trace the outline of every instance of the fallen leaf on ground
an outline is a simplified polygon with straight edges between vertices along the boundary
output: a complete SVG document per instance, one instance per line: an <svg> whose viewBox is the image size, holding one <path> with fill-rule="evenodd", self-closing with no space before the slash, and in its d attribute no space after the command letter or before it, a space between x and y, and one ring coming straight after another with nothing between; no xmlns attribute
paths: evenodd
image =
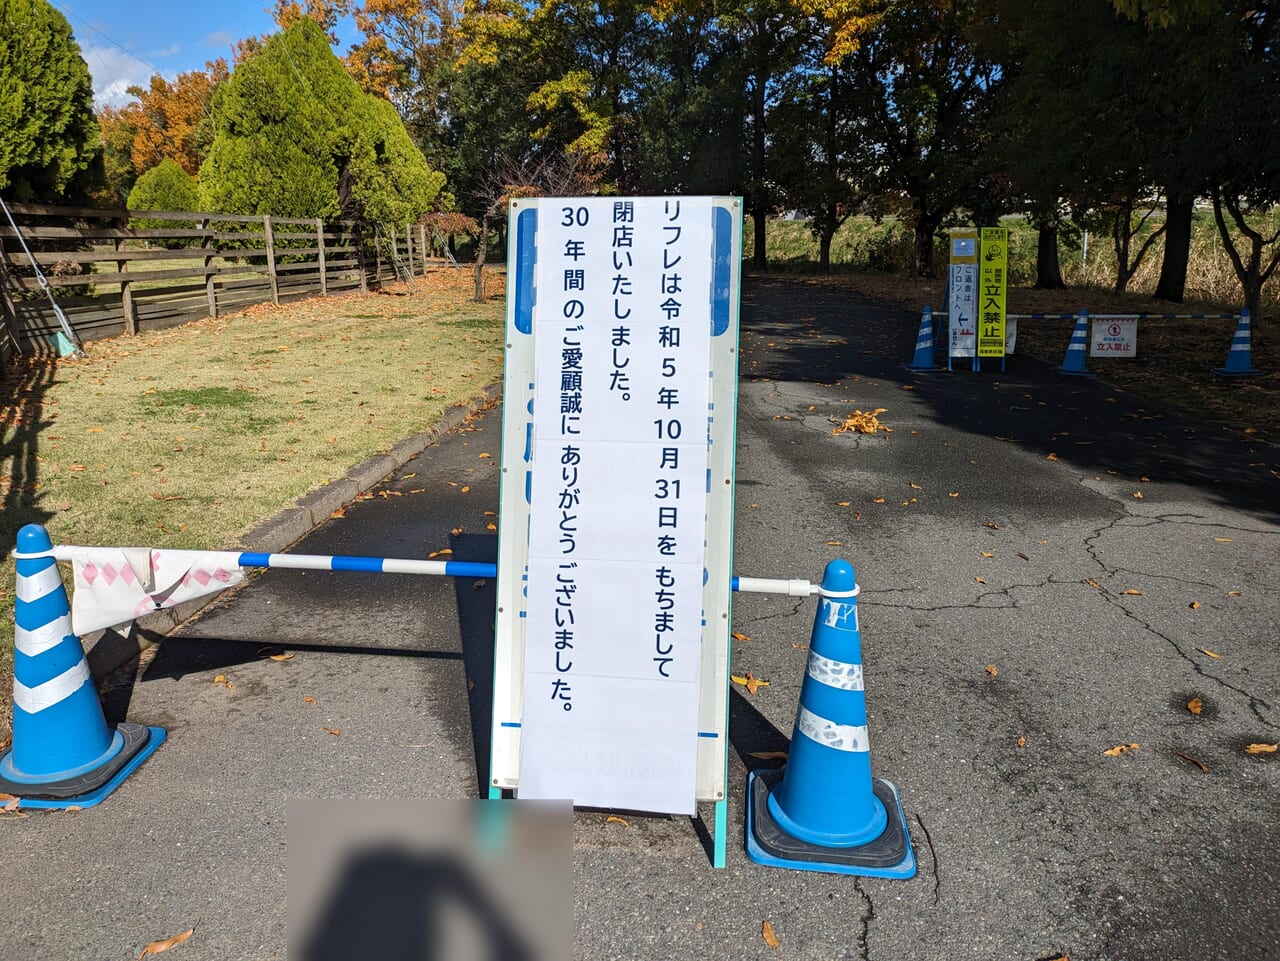
<svg viewBox="0 0 1280 961"><path fill-rule="evenodd" d="M1227 543L1231 542L1232 538L1220 537L1215 537L1214 540L1220 543Z"/></svg>
<svg viewBox="0 0 1280 961"><path fill-rule="evenodd" d="M1220 659L1221 655L1208 649L1204 648L1197 648L1198 651L1213 659Z"/></svg>
<svg viewBox="0 0 1280 961"><path fill-rule="evenodd" d="M807 645L800 644L796 643L792 643L793 649L799 650L803 650L807 649Z"/></svg>
<svg viewBox="0 0 1280 961"><path fill-rule="evenodd" d="M770 682L756 678L749 672L744 676L739 676L731 675L731 680L735 683L747 688L749 694L754 695L757 691L759 687L768 686Z"/></svg>
<svg viewBox="0 0 1280 961"><path fill-rule="evenodd" d="M324 727L322 727L322 730L336 737L341 735L340 729Z"/></svg>
<svg viewBox="0 0 1280 961"><path fill-rule="evenodd" d="M215 677L213 683L225 685L229 691L233 691L234 689L231 683L225 675L220 674Z"/></svg>
<svg viewBox="0 0 1280 961"><path fill-rule="evenodd" d="M629 827L629 823L623 818L611 815L606 818L606 823L617 823L621 824L625 827Z"/></svg>
<svg viewBox="0 0 1280 961"><path fill-rule="evenodd" d="M478 459L486 459L491 458L492 455L488 453L482 453L478 455Z"/></svg>
<svg viewBox="0 0 1280 961"><path fill-rule="evenodd" d="M922 490L923 488L922 486L917 484L913 482L909 482L909 488L916 490Z"/></svg>
<svg viewBox="0 0 1280 961"><path fill-rule="evenodd" d="M976 583L983 584L988 584L986 580L979 576L975 576L974 579Z"/></svg>
<svg viewBox="0 0 1280 961"><path fill-rule="evenodd" d="M1018 748L1025 748L1026 744L1026 740L1025 736L1019 736L1016 743Z"/></svg>
<svg viewBox="0 0 1280 961"><path fill-rule="evenodd" d="M780 947L780 943L769 921L766 920L762 922L761 935L765 942L771 947L776 949Z"/></svg>
<svg viewBox="0 0 1280 961"><path fill-rule="evenodd" d="M270 655L270 659L278 662L287 661L296 655L292 652Z"/></svg>
<svg viewBox="0 0 1280 961"><path fill-rule="evenodd" d="M1097 582L1090 578L1086 578L1084 581L1087 585L1095 589L1101 590L1101 585Z"/></svg>
<svg viewBox="0 0 1280 961"><path fill-rule="evenodd" d="M1139 590L1133 589L1126 589L1120 593L1123 595L1130 596L1143 596L1143 592Z"/></svg>
<svg viewBox="0 0 1280 961"><path fill-rule="evenodd" d="M21 798L11 795L3 795L7 799L2 807L0 807L0 812L7 813L13 813L19 809Z"/></svg>
<svg viewBox="0 0 1280 961"><path fill-rule="evenodd" d="M826 542L826 546L843 546L843 543L840 541L834 540L830 540Z"/></svg>
<svg viewBox="0 0 1280 961"><path fill-rule="evenodd" d="M451 555L453 553L452 549L443 549L441 550L432 552L428 554L428 559L430 559L438 557Z"/></svg>
<svg viewBox="0 0 1280 961"><path fill-rule="evenodd" d="M1131 495L1136 499L1144 499L1144 494L1140 491L1136 491Z"/></svg>
<svg viewBox="0 0 1280 961"><path fill-rule="evenodd" d="M1000 673L998 669L994 664L989 664L985 666L985 671L992 676L996 676Z"/></svg>
<svg viewBox="0 0 1280 961"><path fill-rule="evenodd" d="M136 957L135 961L164 952L187 941L194 934L194 927L166 939L154 941L145 946Z"/></svg>
<svg viewBox="0 0 1280 961"><path fill-rule="evenodd" d="M469 492L471 488L465 485L460 488L460 492L465 494Z"/></svg>
<svg viewBox="0 0 1280 961"><path fill-rule="evenodd" d="M980 555L986 558L991 558L995 556L993 552L984 551L980 551Z"/></svg>
<svg viewBox="0 0 1280 961"><path fill-rule="evenodd" d="M304 695L302 699L304 703L311 703L313 704L318 703L314 697L308 695Z"/></svg>
<svg viewBox="0 0 1280 961"><path fill-rule="evenodd" d="M732 632L731 635L733 639L741 641L747 641L751 640L751 637L740 632Z"/></svg>
<svg viewBox="0 0 1280 961"><path fill-rule="evenodd" d="M332 511L329 516L332 519L337 519L342 518L346 516L346 512L345 508L339 508L339 509Z"/></svg>
<svg viewBox="0 0 1280 961"><path fill-rule="evenodd" d="M1025 561L1029 562L1030 560L1029 556L1022 552L1017 552L1016 555L1017 556Z"/></svg>
<svg viewBox="0 0 1280 961"><path fill-rule="evenodd" d="M837 502L835 506L846 507L850 506L851 502L847 501L843 501L841 502Z"/></svg>
<svg viewBox="0 0 1280 961"><path fill-rule="evenodd" d="M1176 756L1184 759L1198 767L1203 773L1208 773L1208 767L1202 762L1195 758L1180 752L1176 752Z"/></svg>
<svg viewBox="0 0 1280 961"><path fill-rule="evenodd" d="M486 524L486 529L490 531L496 531L497 529L496 524L490 522Z"/></svg>
<svg viewBox="0 0 1280 961"><path fill-rule="evenodd" d="M880 504L884 504L887 500L883 497L873 498L873 503Z"/></svg>
<svg viewBox="0 0 1280 961"><path fill-rule="evenodd" d="M1194 715L1201 715L1203 708L1203 703L1201 698L1197 697L1193 697L1186 705L1187 710Z"/></svg>
<svg viewBox="0 0 1280 961"><path fill-rule="evenodd" d="M957 498L960 496L959 492L950 492L949 491L948 496L952 498Z"/></svg>
<svg viewBox="0 0 1280 961"><path fill-rule="evenodd" d="M1121 744L1103 752L1105 756L1116 757L1121 755L1126 752L1136 750L1140 747L1138 743L1133 743L1129 744Z"/></svg>
<svg viewBox="0 0 1280 961"><path fill-rule="evenodd" d="M460 536L464 531L464 527L460 526L453 528L450 532L452 536Z"/></svg>
<svg viewBox="0 0 1280 961"><path fill-rule="evenodd" d="M1047 455L1046 459L1050 461L1057 461L1058 459L1056 453L1051 452Z"/></svg>
<svg viewBox="0 0 1280 961"><path fill-rule="evenodd" d="M1276 753L1280 744L1251 743L1244 748L1245 753L1252 754Z"/></svg>
<svg viewBox="0 0 1280 961"><path fill-rule="evenodd" d="M999 525L993 522L986 522L983 526L989 529L995 530L999 529Z"/></svg>
<svg viewBox="0 0 1280 961"><path fill-rule="evenodd" d="M1227 596L1242 596L1242 592L1238 591L1229 591Z"/></svg>
<svg viewBox="0 0 1280 961"><path fill-rule="evenodd" d="M878 415L888 410L884 408L878 408L867 413L857 409L836 428L831 432L836 435L851 431L866 434L874 434L878 431L892 432L891 428L879 422Z"/></svg>
<svg viewBox="0 0 1280 961"><path fill-rule="evenodd" d="M1189 605L1190 609L1197 610L1201 606L1199 601L1193 601Z"/></svg>

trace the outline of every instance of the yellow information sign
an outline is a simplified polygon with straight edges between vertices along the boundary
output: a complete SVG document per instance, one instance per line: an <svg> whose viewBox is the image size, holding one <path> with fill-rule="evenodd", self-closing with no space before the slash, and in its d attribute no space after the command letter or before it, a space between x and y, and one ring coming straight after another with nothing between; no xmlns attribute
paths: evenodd
<svg viewBox="0 0 1280 961"><path fill-rule="evenodd" d="M1008 232L1006 228L984 228L980 232L979 299L978 312L977 357L1003 357L1005 353L1006 335L1005 331L1006 313L1007 249Z"/></svg>

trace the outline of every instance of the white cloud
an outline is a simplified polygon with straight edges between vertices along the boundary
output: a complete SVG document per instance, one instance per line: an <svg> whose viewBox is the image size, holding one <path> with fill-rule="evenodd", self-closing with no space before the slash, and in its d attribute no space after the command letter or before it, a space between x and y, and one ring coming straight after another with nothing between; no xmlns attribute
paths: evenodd
<svg viewBox="0 0 1280 961"><path fill-rule="evenodd" d="M175 43L169 47L151 52L149 55L158 60L173 56L181 51L181 45Z"/></svg>
<svg viewBox="0 0 1280 961"><path fill-rule="evenodd" d="M93 82L95 105L99 107L108 105L118 107L134 99L127 94L127 88L134 85L146 87L153 72L152 68L135 57L116 48L86 46L81 49L90 71Z"/></svg>
<svg viewBox="0 0 1280 961"><path fill-rule="evenodd" d="M219 48L226 48L232 45L234 41L233 35L225 31L219 31L207 35L204 39L204 43L209 46Z"/></svg>

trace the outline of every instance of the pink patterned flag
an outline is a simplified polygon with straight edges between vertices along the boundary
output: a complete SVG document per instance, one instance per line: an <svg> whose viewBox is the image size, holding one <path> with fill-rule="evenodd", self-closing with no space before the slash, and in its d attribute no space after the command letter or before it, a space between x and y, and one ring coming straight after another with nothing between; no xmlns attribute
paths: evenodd
<svg viewBox="0 0 1280 961"><path fill-rule="evenodd" d="M73 629L81 636L109 627L124 632L139 616L212 594L241 583L247 574L238 564L239 554L232 552L209 552L140 548L77 548L71 551L75 588L72 603Z"/></svg>

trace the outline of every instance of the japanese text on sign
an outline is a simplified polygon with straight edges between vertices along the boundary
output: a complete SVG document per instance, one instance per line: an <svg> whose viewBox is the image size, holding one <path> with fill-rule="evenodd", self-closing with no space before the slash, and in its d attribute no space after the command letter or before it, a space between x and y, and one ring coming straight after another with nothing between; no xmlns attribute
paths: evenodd
<svg viewBox="0 0 1280 961"><path fill-rule="evenodd" d="M1005 327L1007 271L1007 228L982 228L980 245L977 352L978 357L1003 357L1005 352Z"/></svg>
<svg viewBox="0 0 1280 961"><path fill-rule="evenodd" d="M576 198L539 204L534 333L535 385L520 796L570 798L582 805L693 813L702 622L711 318L712 209L708 201L685 198Z"/></svg>

